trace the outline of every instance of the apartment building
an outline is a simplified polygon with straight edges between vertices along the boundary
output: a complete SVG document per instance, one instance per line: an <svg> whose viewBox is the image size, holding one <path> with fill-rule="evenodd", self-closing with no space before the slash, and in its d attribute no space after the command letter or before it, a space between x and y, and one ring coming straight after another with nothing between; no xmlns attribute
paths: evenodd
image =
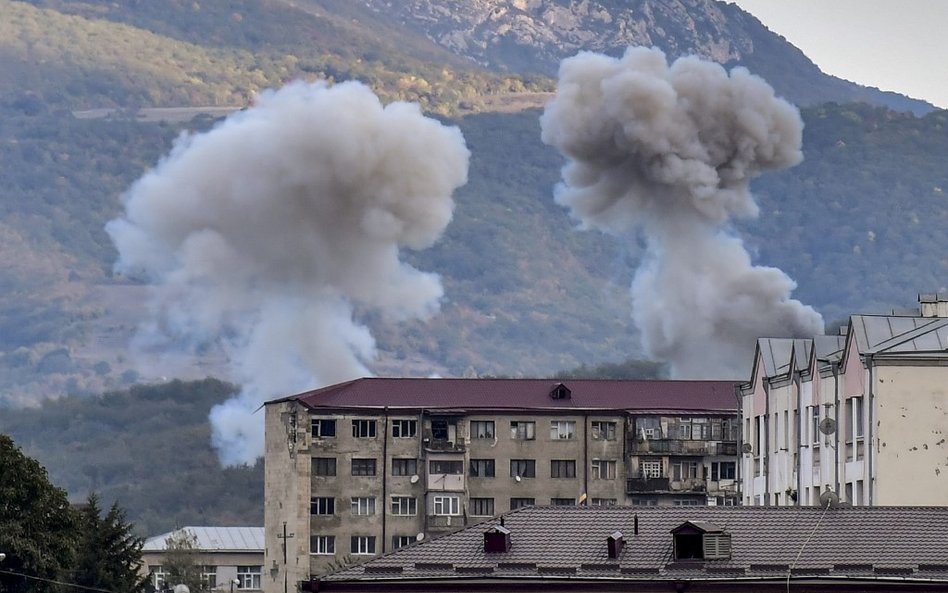
<svg viewBox="0 0 948 593"><path fill-rule="evenodd" d="M847 504L860 505L948 505L948 363L948 295L919 295L920 309L885 315L852 315L844 335L795 340L764 338L758 340L750 382L741 387L743 504L748 505L817 505L821 494L829 492Z"/></svg>
<svg viewBox="0 0 948 593"><path fill-rule="evenodd" d="M259 591L262 587L264 548L264 529L260 527L185 526L171 532L147 538L142 549L142 573L148 575L149 583L154 591L172 591L175 586L167 565L167 553L170 541L184 542L194 550L194 560L201 568L201 578L210 591Z"/></svg>
<svg viewBox="0 0 948 593"><path fill-rule="evenodd" d="M266 403L266 564L271 569L263 587L273 592L347 564L361 561L431 536L454 531L496 515L530 505L576 505L605 506L627 504L650 506L730 505L737 502L738 384L724 381L575 381L484 379L399 379L365 378Z"/></svg>

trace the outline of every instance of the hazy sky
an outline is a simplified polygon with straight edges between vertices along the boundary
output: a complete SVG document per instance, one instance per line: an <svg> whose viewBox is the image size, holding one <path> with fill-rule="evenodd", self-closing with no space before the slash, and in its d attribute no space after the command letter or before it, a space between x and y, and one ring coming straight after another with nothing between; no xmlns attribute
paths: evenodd
<svg viewBox="0 0 948 593"><path fill-rule="evenodd" d="M865 85L893 91L930 102L941 108L948 108L948 0L733 0L755 16L769 28L799 48L825 72Z"/></svg>

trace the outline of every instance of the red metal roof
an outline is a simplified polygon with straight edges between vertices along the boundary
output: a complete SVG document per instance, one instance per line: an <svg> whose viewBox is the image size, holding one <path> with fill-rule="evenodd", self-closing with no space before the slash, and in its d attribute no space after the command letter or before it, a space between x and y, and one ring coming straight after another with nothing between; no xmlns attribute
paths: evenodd
<svg viewBox="0 0 948 593"><path fill-rule="evenodd" d="M656 410L735 413L739 407L734 388L740 383L730 381L627 380L490 379L363 378L303 393L276 401L295 400L312 409L347 408L388 408L467 411L472 410ZM569 399L552 399L549 392L560 382L572 391Z"/></svg>

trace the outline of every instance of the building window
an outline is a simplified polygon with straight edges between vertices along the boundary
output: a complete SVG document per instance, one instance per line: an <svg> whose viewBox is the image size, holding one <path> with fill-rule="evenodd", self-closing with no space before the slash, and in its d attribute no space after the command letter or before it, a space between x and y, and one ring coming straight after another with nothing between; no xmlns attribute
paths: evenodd
<svg viewBox="0 0 948 593"><path fill-rule="evenodd" d="M551 478L576 478L576 460L551 460L551 469L550 474Z"/></svg>
<svg viewBox="0 0 948 593"><path fill-rule="evenodd" d="M515 510L527 506L535 505L535 498L521 498L510 498L510 506L511 510Z"/></svg>
<svg viewBox="0 0 948 593"><path fill-rule="evenodd" d="M617 498L592 498L590 502L590 506L613 506L617 505Z"/></svg>
<svg viewBox="0 0 948 593"><path fill-rule="evenodd" d="M551 421L550 432L550 438L553 440L562 440L575 438L575 433L576 425L575 421Z"/></svg>
<svg viewBox="0 0 948 593"><path fill-rule="evenodd" d="M536 478L536 464L535 460L529 459L510 459L510 477L531 478Z"/></svg>
<svg viewBox="0 0 948 593"><path fill-rule="evenodd" d="M820 442L820 436L819 425L820 421L819 412L819 405L811 406L811 441L814 445L818 445Z"/></svg>
<svg viewBox="0 0 948 593"><path fill-rule="evenodd" d="M531 421L510 421L511 431L511 439L518 440L535 440L535 422Z"/></svg>
<svg viewBox="0 0 948 593"><path fill-rule="evenodd" d="M616 422L604 421L593 421L591 424L591 434L593 440L607 440L611 441L616 440L616 430L617 426Z"/></svg>
<svg viewBox="0 0 948 593"><path fill-rule="evenodd" d="M433 514L437 516L455 516L460 515L460 498L457 496L433 496Z"/></svg>
<svg viewBox="0 0 948 593"><path fill-rule="evenodd" d="M417 420L411 419L392 420L392 436L395 438L411 438L417 436Z"/></svg>
<svg viewBox="0 0 948 593"><path fill-rule="evenodd" d="M471 477L495 477L495 459L470 459L470 473Z"/></svg>
<svg viewBox="0 0 948 593"><path fill-rule="evenodd" d="M261 584L262 566L237 566L237 572L238 588L243 589L261 589Z"/></svg>
<svg viewBox="0 0 948 593"><path fill-rule="evenodd" d="M414 458L392 458L392 476L409 476L417 474L417 460Z"/></svg>
<svg viewBox="0 0 948 593"><path fill-rule="evenodd" d="M864 434L863 411L864 413L864 401L863 397L853 397L851 399L852 415L850 419L853 436L856 440L863 438Z"/></svg>
<svg viewBox="0 0 948 593"><path fill-rule="evenodd" d="M463 461L459 460L431 460L429 463L429 474L449 474L458 475L463 474Z"/></svg>
<svg viewBox="0 0 948 593"><path fill-rule="evenodd" d="M494 421L478 420L470 421L470 435L472 439L493 439L495 435L495 425Z"/></svg>
<svg viewBox="0 0 948 593"><path fill-rule="evenodd" d="M374 555L376 552L376 540L375 536L351 536L350 549L352 555Z"/></svg>
<svg viewBox="0 0 948 593"><path fill-rule="evenodd" d="M392 537L392 550L407 546L416 541L416 537L409 535L396 535Z"/></svg>
<svg viewBox="0 0 948 593"><path fill-rule="evenodd" d="M166 588L166 584L169 573L165 571L162 565L152 565L148 567L149 569L149 581L157 592Z"/></svg>
<svg viewBox="0 0 948 593"><path fill-rule="evenodd" d="M417 501L415 497L401 496L393 496L391 500L391 511L392 515L403 516L412 516L417 514Z"/></svg>
<svg viewBox="0 0 948 593"><path fill-rule="evenodd" d="M704 506L707 502L697 499L687 498L689 499L673 499L672 504L674 506Z"/></svg>
<svg viewBox="0 0 948 593"><path fill-rule="evenodd" d="M334 515L335 511L335 499L332 497L311 497L311 515Z"/></svg>
<svg viewBox="0 0 948 593"><path fill-rule="evenodd" d="M363 419L361 420L352 420L352 436L355 438L376 438L376 420L369 420Z"/></svg>
<svg viewBox="0 0 948 593"><path fill-rule="evenodd" d="M572 506L576 504L575 499L571 498L551 498L551 506Z"/></svg>
<svg viewBox="0 0 948 593"><path fill-rule="evenodd" d="M311 419L311 435L315 438L331 438L336 436L336 421L332 419Z"/></svg>
<svg viewBox="0 0 948 593"><path fill-rule="evenodd" d="M311 461L313 476L336 476L336 459L333 457L313 457Z"/></svg>
<svg viewBox="0 0 948 593"><path fill-rule="evenodd" d="M474 516L494 516L494 498L470 498L470 513Z"/></svg>
<svg viewBox="0 0 948 593"><path fill-rule="evenodd" d="M376 459L372 458L353 458L351 461L351 476L376 476Z"/></svg>
<svg viewBox="0 0 948 593"><path fill-rule="evenodd" d="M203 586L207 587L207 590L211 590L217 587L217 567L212 565L202 565L201 582Z"/></svg>
<svg viewBox="0 0 948 593"><path fill-rule="evenodd" d="M314 535L310 537L311 554L320 555L335 555L335 536L329 535Z"/></svg>
<svg viewBox="0 0 948 593"><path fill-rule="evenodd" d="M640 464L640 476L643 478L659 478L663 477L662 462L655 460L651 460L649 461L642 461Z"/></svg>
<svg viewBox="0 0 948 593"><path fill-rule="evenodd" d="M595 480L610 480L616 478L616 460L594 460L592 461L591 472L591 477Z"/></svg>
<svg viewBox="0 0 948 593"><path fill-rule="evenodd" d="M369 516L375 514L375 504L376 500L375 497L353 497L351 500L351 514L358 516Z"/></svg>
<svg viewBox="0 0 948 593"><path fill-rule="evenodd" d="M658 502L657 499L643 498L632 498L631 503L634 506L658 506Z"/></svg>
<svg viewBox="0 0 948 593"><path fill-rule="evenodd" d="M736 462L711 462L711 481L730 480L734 480L736 476Z"/></svg>
<svg viewBox="0 0 948 593"><path fill-rule="evenodd" d="M698 478L698 461L677 461L672 466L672 479L678 481Z"/></svg>

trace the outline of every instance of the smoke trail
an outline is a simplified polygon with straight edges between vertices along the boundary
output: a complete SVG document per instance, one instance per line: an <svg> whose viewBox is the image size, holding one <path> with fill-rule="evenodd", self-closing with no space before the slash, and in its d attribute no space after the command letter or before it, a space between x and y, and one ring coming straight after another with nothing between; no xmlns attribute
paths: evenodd
<svg viewBox="0 0 948 593"><path fill-rule="evenodd" d="M439 278L400 262L398 249L430 247L449 223L453 210L452 191L466 181L469 154L460 131L423 116L416 104L394 103L384 107L368 88L355 82L333 85L295 83L275 92L264 93L253 108L234 115L206 134L181 137L165 160L132 187L125 197L125 216L108 223L107 229L120 254L116 270L147 278L153 287L153 320L140 331L138 343L153 350L196 349L215 341L226 348L233 377L243 388L239 396L211 410L213 442L224 464L251 463L263 452L263 421L250 415L266 399L368 374L365 364L374 356L375 344L368 330L353 319L354 304L398 319L423 318L436 312L443 292Z"/></svg>
<svg viewBox="0 0 948 593"><path fill-rule="evenodd" d="M568 160L554 197L586 226L622 236L641 232L646 242L646 256L632 284L633 315L647 352L657 360L669 362L675 377L744 377L757 336L810 336L822 332L822 318L812 309L789 297L796 284L778 269L754 266L740 240L726 230L731 217L755 217L759 211L749 191L749 180L764 170L793 166L801 161L802 123L796 108L777 97L768 83L739 67L728 73L717 64L692 57L678 59L669 66L662 51L630 47L621 59L586 52L562 61L556 95L541 117L542 141L557 148Z"/></svg>

